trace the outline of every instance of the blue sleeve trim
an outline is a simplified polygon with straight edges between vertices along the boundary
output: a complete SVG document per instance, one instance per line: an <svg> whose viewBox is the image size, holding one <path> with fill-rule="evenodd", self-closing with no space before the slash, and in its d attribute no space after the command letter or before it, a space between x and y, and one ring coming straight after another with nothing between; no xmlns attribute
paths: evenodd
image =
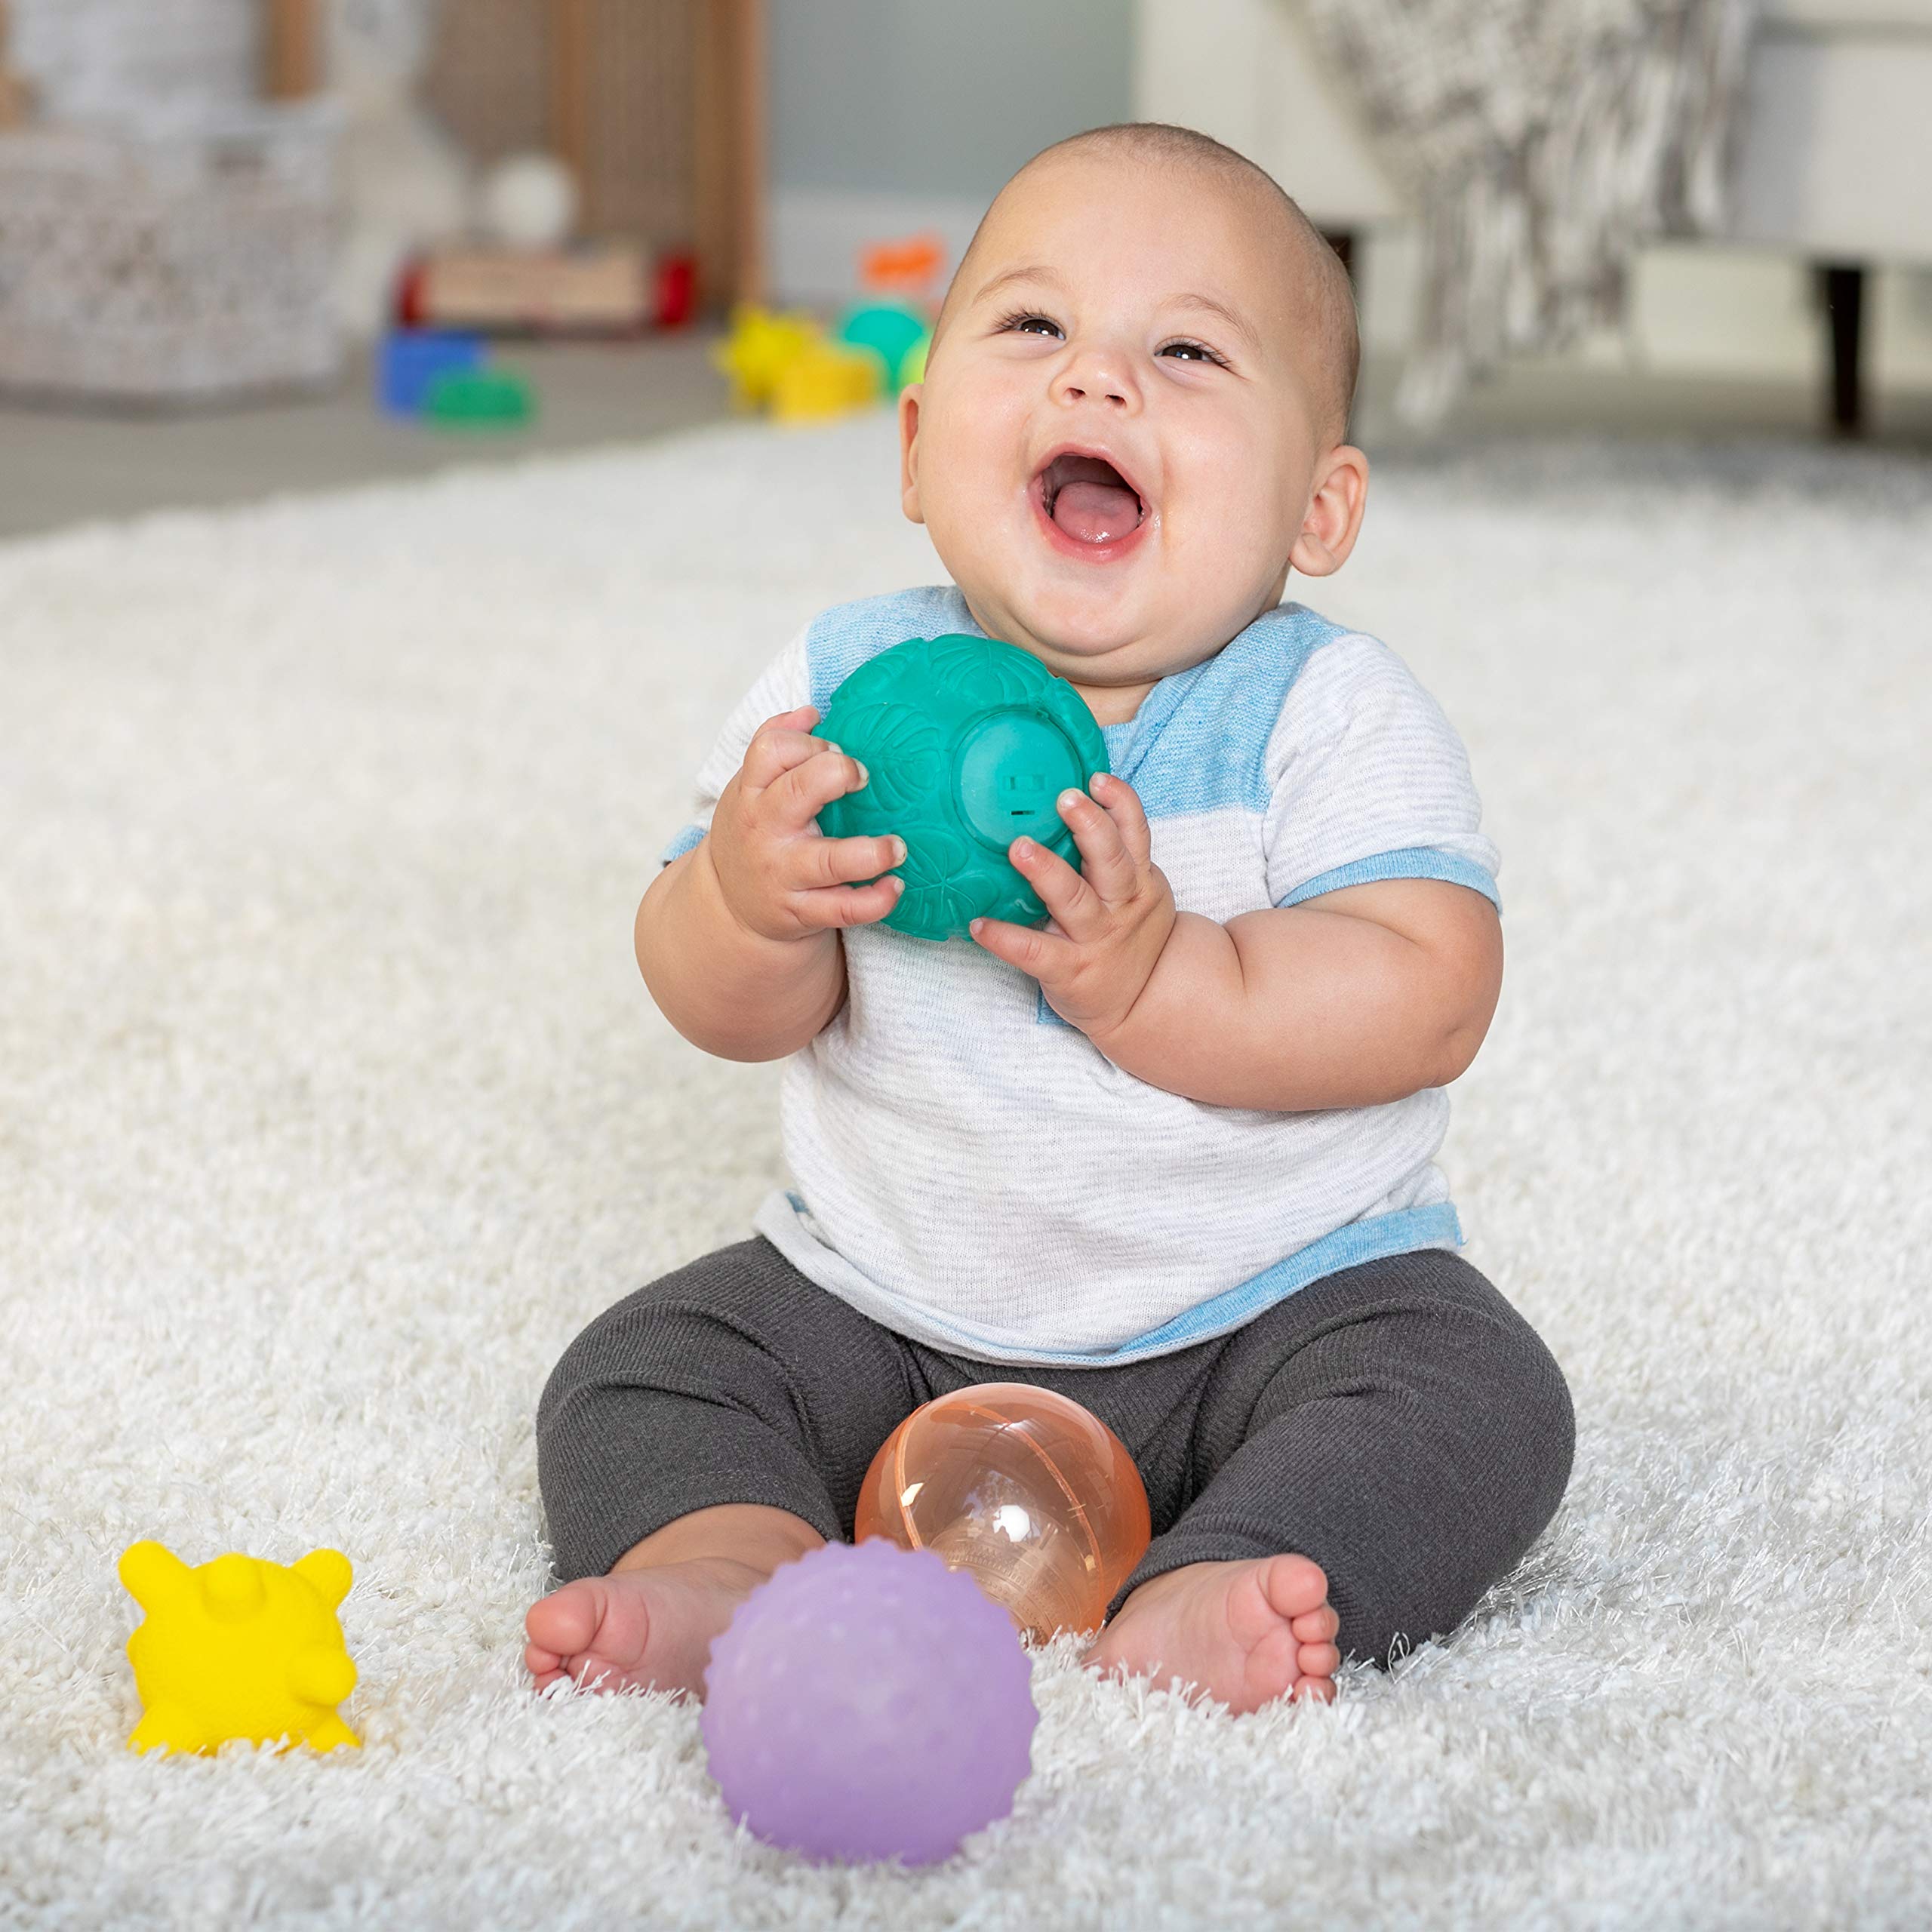
<svg viewBox="0 0 1932 1932"><path fill-rule="evenodd" d="M660 855L660 866L669 864L697 846L706 835L706 828L693 822L683 828L666 847Z"/></svg>
<svg viewBox="0 0 1932 1932"><path fill-rule="evenodd" d="M1481 894L1502 911L1500 894L1494 876L1476 863L1436 848L1404 848L1380 854L1330 870L1297 887L1276 904L1283 909L1328 893L1357 885L1395 878L1432 879L1463 885Z"/></svg>

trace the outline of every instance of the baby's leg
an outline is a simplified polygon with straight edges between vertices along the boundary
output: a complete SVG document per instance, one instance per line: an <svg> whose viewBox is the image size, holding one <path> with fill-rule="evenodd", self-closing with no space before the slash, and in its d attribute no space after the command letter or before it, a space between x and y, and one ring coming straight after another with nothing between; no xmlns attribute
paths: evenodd
<svg viewBox="0 0 1932 1932"><path fill-rule="evenodd" d="M760 1237L705 1257L617 1303L576 1339L554 1370L538 1407L539 1476L558 1568L567 1583L529 1611L526 1660L540 1688L566 1673L582 1682L698 1690L710 1645L742 1599L780 1565L848 1531L865 1469L888 1433L924 1396L905 1343L802 1275Z"/></svg>
<svg viewBox="0 0 1932 1932"><path fill-rule="evenodd" d="M1509 1574L1556 1511L1571 1469L1574 1426L1567 1387L1550 1352L1515 1309L1472 1267L1444 1251L1426 1251L1361 1265L1303 1289L1228 1338L1203 1394L1195 1423L1192 1500L1130 1577L1091 1661L1099 1668L1189 1678L1240 1709L1267 1701L1352 1656L1386 1666L1392 1651L1454 1630L1490 1585Z"/></svg>

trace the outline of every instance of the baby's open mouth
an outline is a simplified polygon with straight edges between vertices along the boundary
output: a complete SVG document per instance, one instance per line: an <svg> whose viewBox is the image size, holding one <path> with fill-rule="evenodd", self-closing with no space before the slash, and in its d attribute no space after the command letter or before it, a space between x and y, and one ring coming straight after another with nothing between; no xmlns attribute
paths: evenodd
<svg viewBox="0 0 1932 1932"><path fill-rule="evenodd" d="M1099 545L1115 540L1135 530L1145 516L1146 504L1135 487L1111 463L1098 457L1065 451L1051 459L1035 479L1046 515L1063 533L1077 541Z"/></svg>

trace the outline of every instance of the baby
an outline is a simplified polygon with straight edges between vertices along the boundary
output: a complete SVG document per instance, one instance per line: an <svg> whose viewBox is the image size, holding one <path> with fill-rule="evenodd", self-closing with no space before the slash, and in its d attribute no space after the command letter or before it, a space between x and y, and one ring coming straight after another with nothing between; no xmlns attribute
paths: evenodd
<svg viewBox="0 0 1932 1932"><path fill-rule="evenodd" d="M924 380L900 401L904 512L926 525L952 583L835 608L788 645L734 712L699 774L700 807L638 908L635 950L652 997L688 1039L730 1059L789 1058L780 1107L792 1188L767 1200L748 1238L683 1267L607 1310L565 1352L539 1407L540 1478L562 1586L528 1612L527 1663L534 1678L700 1690L710 1641L774 1568L851 1531L861 1477L885 1435L919 1403L978 1382L1023 1380L1072 1397L1121 1437L1147 1482L1155 1537L1088 1657L1093 1668L1182 1680L1243 1712L1282 1697L1327 1700L1345 1657L1377 1662L1456 1626L1549 1521L1569 1478L1573 1414L1559 1367L1511 1303L1454 1253L1461 1233L1435 1155L1455 1080L1485 1036L1502 975L1495 866L1460 740L1392 651L1281 597L1291 573L1326 577L1348 558L1363 516L1368 463L1345 438L1358 358L1353 303L1339 260L1268 175L1205 136L1148 123L1097 129L1044 150L1001 189L960 264L939 317ZM903 638L961 632L1005 639L1073 685L1104 730L1112 774L1058 801L1081 867L1023 838L1009 852L1052 915L1039 930L980 920L970 940L930 944L881 927L901 889L897 838L826 838L815 816L869 774L812 728L851 669Z"/></svg>

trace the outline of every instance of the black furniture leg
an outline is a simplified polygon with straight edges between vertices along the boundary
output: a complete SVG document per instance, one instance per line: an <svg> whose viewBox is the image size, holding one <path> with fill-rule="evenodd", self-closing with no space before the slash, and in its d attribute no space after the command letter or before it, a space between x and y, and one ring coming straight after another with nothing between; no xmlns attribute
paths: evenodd
<svg viewBox="0 0 1932 1932"><path fill-rule="evenodd" d="M1866 272L1862 264L1820 263L1814 270L1819 298L1827 317L1831 345L1830 423L1832 432L1841 438L1859 438L1864 432L1864 411L1860 365Z"/></svg>

